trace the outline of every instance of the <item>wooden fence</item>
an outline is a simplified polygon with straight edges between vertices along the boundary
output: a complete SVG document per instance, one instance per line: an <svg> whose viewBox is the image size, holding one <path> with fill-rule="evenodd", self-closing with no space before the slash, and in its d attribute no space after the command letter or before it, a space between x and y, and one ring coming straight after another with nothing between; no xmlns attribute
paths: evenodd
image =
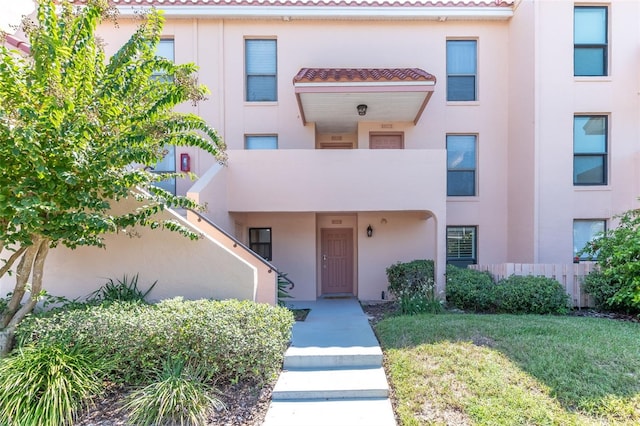
<svg viewBox="0 0 640 426"><path fill-rule="evenodd" d="M575 264L532 264L510 263L483 265L470 265L469 268L474 270L487 271L491 274L496 281L513 275L526 276L524 275L543 276L557 280L564 288L573 303L574 307L580 308L584 308L593 306L592 300L582 289L583 278L596 267L594 262L582 262Z"/></svg>

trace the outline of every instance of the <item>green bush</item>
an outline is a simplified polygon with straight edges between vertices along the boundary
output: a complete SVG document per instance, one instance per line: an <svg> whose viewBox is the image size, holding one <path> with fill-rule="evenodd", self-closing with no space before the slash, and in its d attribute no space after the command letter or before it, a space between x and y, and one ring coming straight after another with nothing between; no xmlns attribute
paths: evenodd
<svg viewBox="0 0 640 426"><path fill-rule="evenodd" d="M493 291L494 291L495 283L491 275L485 271L478 271L470 269L457 267L453 265L447 265L446 272L446 295L447 303L463 310L467 310L477 312L489 312L495 310L494 296Z"/></svg>
<svg viewBox="0 0 640 426"><path fill-rule="evenodd" d="M77 346L44 345L42 346L28 346L17 351L11 356L0 360L0 418L4 426L51 426L70 425L79 410L86 406L90 399L102 391L101 371L104 367L104 360L95 357L91 350Z"/></svg>
<svg viewBox="0 0 640 426"><path fill-rule="evenodd" d="M88 303L99 303L107 301L134 302L145 302L148 295L153 289L157 283L157 281L151 284L149 288L145 290L138 288L138 283L139 275L136 274L130 278L125 274L122 279L114 280L110 279L96 291L89 295L88 299Z"/></svg>
<svg viewBox="0 0 640 426"><path fill-rule="evenodd" d="M19 346L37 343L44 345L60 342L66 342L94 348L98 356L112 361L113 368L107 372L111 380L133 384L149 383L152 373L162 368L163 361L167 359L183 359L188 363L201 366L204 375L209 379L222 379L236 381L247 379L263 380L272 378L278 371L282 361L284 351L289 341L294 320L291 312L284 308L238 300L215 301L206 300L190 301L172 299L153 305L117 302L57 313L48 317L33 317L24 321L16 330L16 340Z"/></svg>
<svg viewBox="0 0 640 426"><path fill-rule="evenodd" d="M565 291L559 282L551 278L531 276L519 276L514 275L499 281L494 288L494 300L497 312L508 313L557 314L565 314L568 312L569 298Z"/></svg>
<svg viewBox="0 0 640 426"><path fill-rule="evenodd" d="M581 255L585 254L592 259L596 259L600 270L611 283L619 283L619 289L610 299L610 305L633 309L636 312L640 311L640 209L634 209L623 213L619 218L619 223L616 228L607 230L585 246L578 254Z"/></svg>
<svg viewBox="0 0 640 426"><path fill-rule="evenodd" d="M224 408L224 404L216 397L212 396L212 392L204 382L203 378L196 369L185 366L184 360L167 360L158 376L156 381L140 389L135 390L127 396L124 408L128 415L128 421L134 425L145 426L166 424L175 425L206 425L212 408L219 410Z"/></svg>
<svg viewBox="0 0 640 426"><path fill-rule="evenodd" d="M438 312L442 310L441 304L436 300L435 293L434 264L433 260L416 260L406 263L397 263L387 268L386 272L389 284L388 289L391 294L399 301L401 314L413 314L429 312L434 313Z"/></svg>
<svg viewBox="0 0 640 426"><path fill-rule="evenodd" d="M614 281L599 270L596 270L589 273L584 279L583 286L583 290L592 297L596 308L603 310L628 313L637 311L632 305L623 303L614 297L622 288L621 283Z"/></svg>

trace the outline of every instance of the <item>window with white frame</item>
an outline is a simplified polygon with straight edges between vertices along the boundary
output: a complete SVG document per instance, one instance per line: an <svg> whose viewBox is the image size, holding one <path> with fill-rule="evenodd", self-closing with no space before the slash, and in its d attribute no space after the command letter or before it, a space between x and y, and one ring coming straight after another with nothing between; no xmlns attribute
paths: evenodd
<svg viewBox="0 0 640 426"><path fill-rule="evenodd" d="M447 86L447 101L473 101L477 100L477 40L449 40L446 42Z"/></svg>
<svg viewBox="0 0 640 426"><path fill-rule="evenodd" d="M249 228L249 248L257 254L262 257L266 260L271 261L272 259L272 239L271 228Z"/></svg>
<svg viewBox="0 0 640 426"><path fill-rule="evenodd" d="M608 10L606 6L576 6L574 9L574 76L604 76L608 75L607 63L608 61Z"/></svg>
<svg viewBox="0 0 640 426"><path fill-rule="evenodd" d="M573 221L573 253L574 259L578 258L581 260L589 260L588 256L584 254L580 255L578 253L591 241L606 230L606 220L600 219L581 219Z"/></svg>
<svg viewBox="0 0 640 426"><path fill-rule="evenodd" d="M278 148L278 140L277 135L245 135L245 149L250 150L276 149Z"/></svg>
<svg viewBox="0 0 640 426"><path fill-rule="evenodd" d="M253 102L265 102L277 100L277 44L275 39L245 39L245 65L246 87L246 101Z"/></svg>
<svg viewBox="0 0 640 426"><path fill-rule="evenodd" d="M446 135L447 161L447 196L476 196L476 145L477 139L476 135Z"/></svg>
<svg viewBox="0 0 640 426"><path fill-rule="evenodd" d="M446 230L447 234L447 263L461 267L465 267L470 264L477 264L477 226L448 226Z"/></svg>
<svg viewBox="0 0 640 426"><path fill-rule="evenodd" d="M154 165L151 170L155 173L172 173L176 171L176 150L174 145L166 145L163 149L163 158ZM170 38L161 38L156 47L156 56L164 58L172 62L175 62L174 45L174 39ZM156 186L166 190L172 194L176 194L176 178L172 177L155 183ZM153 72L152 78L167 82L172 82L174 77L166 75L164 72Z"/></svg>
<svg viewBox="0 0 640 426"><path fill-rule="evenodd" d="M607 185L607 179L608 123L608 117L604 115L576 115L574 118L574 150L573 181L574 185Z"/></svg>

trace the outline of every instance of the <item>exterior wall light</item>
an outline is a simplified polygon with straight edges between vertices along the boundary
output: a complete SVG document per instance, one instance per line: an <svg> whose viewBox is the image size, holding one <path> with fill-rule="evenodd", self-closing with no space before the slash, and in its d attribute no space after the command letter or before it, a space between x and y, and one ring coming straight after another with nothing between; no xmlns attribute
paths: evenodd
<svg viewBox="0 0 640 426"><path fill-rule="evenodd" d="M357 107L358 114L361 116L362 116L366 115L367 109L368 108L366 104L359 104Z"/></svg>
<svg viewBox="0 0 640 426"><path fill-rule="evenodd" d="M367 230L366 228L367 236L368 238L372 237L373 233L373 229L371 225L368 225Z"/></svg>

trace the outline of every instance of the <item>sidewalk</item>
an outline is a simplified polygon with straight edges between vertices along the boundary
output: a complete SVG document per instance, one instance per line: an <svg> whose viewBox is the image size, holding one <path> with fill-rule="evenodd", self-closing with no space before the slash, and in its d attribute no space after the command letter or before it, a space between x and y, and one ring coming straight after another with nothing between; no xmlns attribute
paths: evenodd
<svg viewBox="0 0 640 426"><path fill-rule="evenodd" d="M288 305L294 308L311 310L305 321L296 323L293 328L291 345L285 353L284 368L273 390L272 401L265 419L264 426L328 426L332 425L367 426L392 426L396 424L388 393L388 385L382 365L382 351L365 315L356 298L344 299L325 299L312 302L293 302Z"/></svg>

